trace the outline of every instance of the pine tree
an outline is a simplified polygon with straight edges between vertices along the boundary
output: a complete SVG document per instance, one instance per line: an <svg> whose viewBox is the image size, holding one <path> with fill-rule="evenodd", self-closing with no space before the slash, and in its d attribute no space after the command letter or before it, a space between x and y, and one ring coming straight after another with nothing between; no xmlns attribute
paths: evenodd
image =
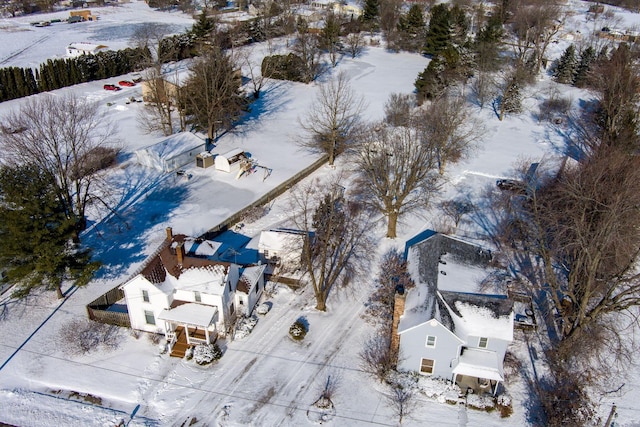
<svg viewBox="0 0 640 427"><path fill-rule="evenodd" d="M557 82L567 84L572 83L574 79L574 75L576 71L577 63L575 46L572 43L564 52L560 58L558 63L554 71L553 76Z"/></svg>
<svg viewBox="0 0 640 427"><path fill-rule="evenodd" d="M208 38L215 29L216 25L215 20L208 17L208 11L205 7L199 16L198 21L192 26L191 31L195 38L199 40L204 40Z"/></svg>
<svg viewBox="0 0 640 427"><path fill-rule="evenodd" d="M508 82L500 100L500 115L499 119L503 121L505 113L518 113L522 111L522 97L520 88L520 84L517 77L512 77Z"/></svg>
<svg viewBox="0 0 640 427"><path fill-rule="evenodd" d="M451 42L451 34L450 13L447 4L438 4L431 9L431 16L428 27L425 41L424 50L425 54L434 56L447 47Z"/></svg>
<svg viewBox="0 0 640 427"><path fill-rule="evenodd" d="M341 25L338 19L333 13L329 13L326 18L324 26L319 36L319 48L329 53L331 63L334 68L337 64L337 56Z"/></svg>
<svg viewBox="0 0 640 427"><path fill-rule="evenodd" d="M446 86L443 74L446 68L443 59L439 56L435 56L428 65L418 76L415 83L416 90L419 104L421 103L426 99L432 99L438 96Z"/></svg>
<svg viewBox="0 0 640 427"><path fill-rule="evenodd" d="M380 0L365 0L364 3L363 12L361 16L361 19L364 24L372 26L376 24L379 16L380 4Z"/></svg>
<svg viewBox="0 0 640 427"><path fill-rule="evenodd" d="M86 285L99 264L90 261L90 251L73 246L72 239L75 234L75 223L67 218L64 207L57 196L55 187L50 177L32 165L23 166L4 166L0 168L0 196L4 202L0 205L0 237L4 243L0 247L0 262L6 270L6 281L17 286L12 295L18 297L27 296L33 288L42 287L57 291L59 297L62 297L61 286L64 280L70 280L77 285Z"/></svg>
<svg viewBox="0 0 640 427"><path fill-rule="evenodd" d="M573 85L577 87L583 87L587 84L588 72L590 71L591 65L594 60L596 55L593 47L589 46L581 52L579 64L576 67L575 74L573 77Z"/></svg>
<svg viewBox="0 0 640 427"><path fill-rule="evenodd" d="M414 4L409 10L406 15L402 15L398 24L399 30L414 35L420 34L426 27L424 19L422 7L416 4Z"/></svg>

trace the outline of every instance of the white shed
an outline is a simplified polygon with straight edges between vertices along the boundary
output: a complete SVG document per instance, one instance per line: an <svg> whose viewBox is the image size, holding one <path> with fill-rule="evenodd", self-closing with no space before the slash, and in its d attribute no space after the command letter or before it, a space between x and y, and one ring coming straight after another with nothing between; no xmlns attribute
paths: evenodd
<svg viewBox="0 0 640 427"><path fill-rule="evenodd" d="M230 151L224 154L220 154L215 157L215 166L216 170L218 170L230 173L231 172L239 170L241 164L247 157L243 149L238 148Z"/></svg>
<svg viewBox="0 0 640 427"><path fill-rule="evenodd" d="M67 56L72 57L76 57L84 55L94 55L99 52L107 50L109 48L105 45L88 43L86 42L76 42L71 44L67 46L66 51Z"/></svg>

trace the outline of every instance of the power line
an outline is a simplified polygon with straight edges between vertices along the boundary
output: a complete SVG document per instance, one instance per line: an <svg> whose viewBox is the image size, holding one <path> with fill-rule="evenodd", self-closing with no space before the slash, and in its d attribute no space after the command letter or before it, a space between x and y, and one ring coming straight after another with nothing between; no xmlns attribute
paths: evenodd
<svg viewBox="0 0 640 427"><path fill-rule="evenodd" d="M225 397L247 401L264 405L268 405L289 410L309 412L316 414L322 414L322 411L312 409L312 407L300 407L296 405L292 406L289 404L279 403L270 401L266 402L257 398L252 398L241 395L210 389L206 389L198 386L176 383L139 374L135 374L122 371L115 369L83 362L76 361L49 354L45 354L37 351L22 348L20 351L48 358L81 366L97 369L108 372L136 378L148 380L159 384L170 385L175 387L213 394L221 397ZM388 426L394 426L395 423L390 424L352 416L334 414L335 418L340 418L345 420L363 422L373 425ZM437 421L439 425L457 425L457 423L448 423L439 419L431 421ZM0 346L13 349L17 349L17 347L1 343Z"/></svg>

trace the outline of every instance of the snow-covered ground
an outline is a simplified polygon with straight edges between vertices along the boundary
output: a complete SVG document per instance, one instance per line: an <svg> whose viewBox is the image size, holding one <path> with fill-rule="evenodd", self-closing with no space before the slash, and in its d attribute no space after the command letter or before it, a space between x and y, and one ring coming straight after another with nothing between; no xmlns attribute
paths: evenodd
<svg viewBox="0 0 640 427"><path fill-rule="evenodd" d="M0 421L19 426L112 426L123 420L133 425L261 426L266 425L396 425L396 418L383 396L383 386L362 371L358 357L362 343L374 330L362 317L372 279L364 276L353 292L338 291L329 297L327 313L315 312L312 291L294 291L276 286L265 299L273 306L247 337L222 344L225 354L217 364L205 368L160 354L157 346L146 337L119 330L114 348L101 347L85 355L78 355L61 335L72 321L86 318L85 304L126 279L164 238L164 227L171 226L177 232L197 236L316 160L317 155L299 148L295 141L301 136L298 118L305 114L319 86L271 81L252 111L234 131L221 137L214 151L219 153L241 147L274 172L264 181L261 172L238 180L221 172L185 167L190 180L136 164L134 152L164 139L140 132L136 115L142 104L124 102L131 96L140 98L140 87L126 88L116 94L101 89L111 79L58 90L52 96L73 92L101 103L118 126L124 152L122 164L112 173L112 202L118 218L96 209L84 240L96 249L96 256L106 265L87 288L68 290L68 297L62 304L49 292L6 304L0 323ZM67 11L45 16L0 20L0 65L35 66L48 57L62 56L67 43L79 41L100 42L116 49L128 45L135 29L150 23L164 25L168 34L189 27L194 20L182 14L153 12L141 0L115 7L92 9L100 18L97 22L31 27L29 21L67 17ZM465 193L475 200L485 187L494 185L496 178L511 177L514 162L526 158L537 160L558 155L563 149L562 138L528 112L499 121L490 108L475 109L486 130L471 158L449 168L445 198ZM429 61L420 55L390 53L379 47L370 47L357 59L344 58L336 70L348 73L353 88L367 100L366 116L373 121L382 117L384 103L391 92L412 92L414 79ZM418 406L405 425L518 426L531 424L526 382L515 374L505 383L515 412L503 420L498 413L460 409L421 393ZM443 222L435 209L403 219L397 240L384 239L383 224L371 224L371 232L379 242L376 257L393 247L402 249L407 238ZM639 426L640 415L632 398L640 389L638 368L633 369L620 393L603 398L599 414L605 418L613 402L618 404L617 426ZM268 215L246 224L233 238L246 242L264 229L286 223L289 211L286 195L271 203ZM323 413L313 406L329 377L338 384L333 398L334 410ZM303 316L311 327L303 342L293 342L288 335L289 325ZM533 109L549 89L547 77L529 92L525 104ZM568 4L577 12L570 24L586 31L585 2L573 1ZM530 361L521 334L511 350L524 362ZM592 95L563 86L575 103ZM339 159L337 170L322 168L310 179L334 174L346 166ZM0 104L0 114L20 105L21 99ZM475 237L473 223L460 226L459 234ZM569 43L564 40L551 48L557 57ZM638 22L637 15L624 14L625 22ZM477 277L475 271L462 276Z"/></svg>

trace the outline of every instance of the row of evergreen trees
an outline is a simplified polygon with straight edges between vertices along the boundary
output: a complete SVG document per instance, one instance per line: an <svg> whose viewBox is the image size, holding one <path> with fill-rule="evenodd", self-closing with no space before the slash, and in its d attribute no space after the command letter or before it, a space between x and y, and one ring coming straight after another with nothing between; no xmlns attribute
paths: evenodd
<svg viewBox="0 0 640 427"><path fill-rule="evenodd" d="M556 81L560 83L571 84L578 87L584 87L587 83L587 76L592 64L596 58L596 53L594 48L590 46L584 49L578 54L574 45L572 44L563 53L556 66L553 74ZM606 51L601 53L601 57L606 56Z"/></svg>
<svg viewBox="0 0 640 427"><path fill-rule="evenodd" d="M27 96L42 92L49 91L81 83L108 78L128 73L141 68L143 60L149 56L149 52L142 48L127 48L122 50L100 52L94 55L83 55L75 58L49 59L36 70L30 68L10 67L0 69L0 102Z"/></svg>

